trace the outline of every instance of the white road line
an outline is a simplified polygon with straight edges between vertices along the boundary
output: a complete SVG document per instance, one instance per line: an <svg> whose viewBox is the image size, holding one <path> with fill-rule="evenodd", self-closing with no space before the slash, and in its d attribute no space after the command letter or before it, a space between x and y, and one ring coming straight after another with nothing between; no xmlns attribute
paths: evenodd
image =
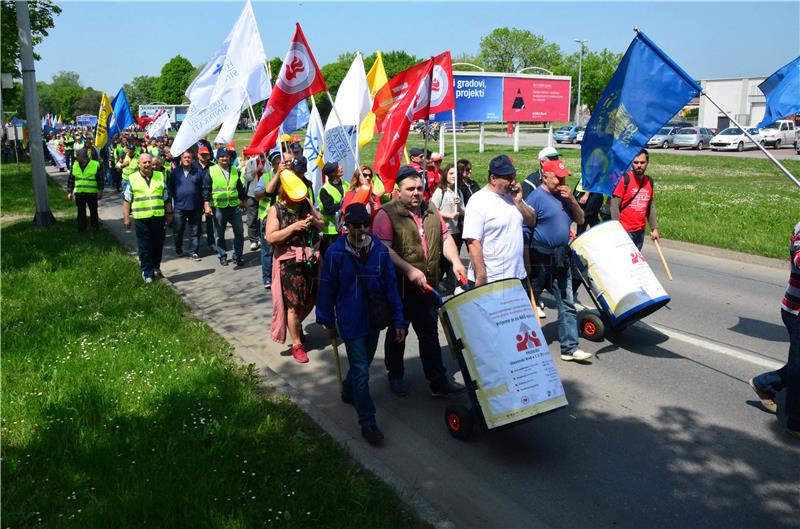
<svg viewBox="0 0 800 529"><path fill-rule="evenodd" d="M671 338L718 353L722 354L758 365L768 369L775 370L781 368L784 364L755 354L749 353L702 339L653 323L646 324Z"/></svg>

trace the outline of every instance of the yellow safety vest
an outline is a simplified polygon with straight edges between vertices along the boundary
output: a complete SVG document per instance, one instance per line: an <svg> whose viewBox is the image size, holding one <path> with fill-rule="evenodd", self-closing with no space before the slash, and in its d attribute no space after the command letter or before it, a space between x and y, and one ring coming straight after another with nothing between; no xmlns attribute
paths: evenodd
<svg viewBox="0 0 800 529"><path fill-rule="evenodd" d="M269 209L272 205L274 201L274 197L268 197L265 199L258 200L258 219L263 221L266 217L268 213ZM265 182L272 178L272 173L270 170L269 172L265 172L262 176Z"/></svg>
<svg viewBox="0 0 800 529"><path fill-rule="evenodd" d="M90 159L85 168L82 171L79 164L77 161L73 163L72 172L74 179L74 188L73 193L85 193L96 194L99 190L97 185L96 176L97 172L99 169L99 162Z"/></svg>
<svg viewBox="0 0 800 529"><path fill-rule="evenodd" d="M130 175L130 185L132 193L131 208L133 219L144 219L154 217L163 217L165 214L165 204L164 200L165 182L163 173L155 171L153 173L149 185L143 176L137 171Z"/></svg>
<svg viewBox="0 0 800 529"><path fill-rule="evenodd" d="M322 232L325 235L334 235L338 233L337 218L338 211L330 215L322 213L322 218L324 225ZM322 202L320 198L320 194L323 189L327 192L336 204L340 207L343 201L343 195L339 193L338 189L328 182L326 182L320 189L317 196L317 202L322 208ZM342 189L345 194L349 189L349 183L342 181Z"/></svg>
<svg viewBox="0 0 800 529"><path fill-rule="evenodd" d="M134 158L130 160L127 167L122 168L122 181L128 181L133 173L138 172L138 158Z"/></svg>
<svg viewBox="0 0 800 529"><path fill-rule="evenodd" d="M240 201L238 195L237 186L236 184L240 177L238 171L235 167L231 166L228 180L226 180L222 170L218 165L214 165L208 170L212 181L212 187L211 198L212 206L216 208L233 207L238 206Z"/></svg>

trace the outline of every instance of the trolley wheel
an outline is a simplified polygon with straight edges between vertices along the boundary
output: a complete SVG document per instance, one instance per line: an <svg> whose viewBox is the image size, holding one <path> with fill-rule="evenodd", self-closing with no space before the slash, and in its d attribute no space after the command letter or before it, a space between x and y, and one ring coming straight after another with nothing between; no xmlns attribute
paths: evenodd
<svg viewBox="0 0 800 529"><path fill-rule="evenodd" d="M445 411L445 419L448 430L451 435L458 440L465 441L471 436L474 426L474 421L469 409L462 405L449 405Z"/></svg>
<svg viewBox="0 0 800 529"><path fill-rule="evenodd" d="M605 333L605 325L602 319L597 315L591 312L586 312L581 315L580 326L581 335L586 339L592 341L599 342L603 340Z"/></svg>

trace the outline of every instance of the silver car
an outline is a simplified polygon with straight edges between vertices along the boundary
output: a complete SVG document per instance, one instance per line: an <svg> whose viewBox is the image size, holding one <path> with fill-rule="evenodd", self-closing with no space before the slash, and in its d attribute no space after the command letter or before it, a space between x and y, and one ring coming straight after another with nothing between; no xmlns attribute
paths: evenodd
<svg viewBox="0 0 800 529"><path fill-rule="evenodd" d="M647 143L647 148L660 147L664 149L671 147L675 135L679 128L677 127L662 127Z"/></svg>
<svg viewBox="0 0 800 529"><path fill-rule="evenodd" d="M710 141L714 134L709 129L700 127L686 127L678 130L673 139L673 146L675 149L686 148L691 148L701 150L710 146Z"/></svg>

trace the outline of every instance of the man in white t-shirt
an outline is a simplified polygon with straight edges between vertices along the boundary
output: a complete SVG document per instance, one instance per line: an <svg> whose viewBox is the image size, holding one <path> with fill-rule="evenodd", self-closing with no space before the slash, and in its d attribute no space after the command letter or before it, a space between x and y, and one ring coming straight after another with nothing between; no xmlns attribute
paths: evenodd
<svg viewBox="0 0 800 529"><path fill-rule="evenodd" d="M534 227L536 219L535 211L524 202L521 187L516 182L516 171L510 159L503 154L492 159L489 165L488 185L472 196L466 208L462 237L466 243L470 259L468 278L476 286L502 279L515 278L524 279L526 275L523 253L523 225Z"/></svg>

